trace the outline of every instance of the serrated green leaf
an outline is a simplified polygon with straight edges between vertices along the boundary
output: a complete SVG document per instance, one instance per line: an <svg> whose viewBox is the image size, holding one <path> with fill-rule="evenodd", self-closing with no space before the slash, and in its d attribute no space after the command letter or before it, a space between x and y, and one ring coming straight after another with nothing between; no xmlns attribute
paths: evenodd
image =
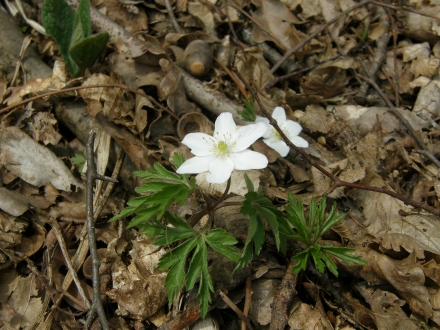
<svg viewBox="0 0 440 330"><path fill-rule="evenodd" d="M251 201L247 200L244 200L242 206L240 209L240 213L244 215L255 216L255 215L257 212L255 208L253 206Z"/></svg>
<svg viewBox="0 0 440 330"><path fill-rule="evenodd" d="M241 110L238 110L237 108L237 113L239 113L241 115L243 120L246 121L255 122L256 118L254 103L252 96L249 96L249 102L245 99L243 99L243 103L245 104L245 109Z"/></svg>
<svg viewBox="0 0 440 330"><path fill-rule="evenodd" d="M197 245L193 254L186 276L186 287L187 291L191 290L194 286L204 264L203 258L207 259L206 247L204 241L199 238L197 242Z"/></svg>
<svg viewBox="0 0 440 330"><path fill-rule="evenodd" d="M307 265L308 257L309 259L310 252L309 248L308 248L303 251L297 254L290 259L293 261L298 261L292 268L292 273L295 274L299 273L301 270L305 270Z"/></svg>
<svg viewBox="0 0 440 330"><path fill-rule="evenodd" d="M288 220L298 232L299 237L298 239L308 245L311 245L310 238L308 232L306 220L304 214L304 210L302 202L299 198L297 201L289 191L288 196L288 205L286 206L287 216Z"/></svg>
<svg viewBox="0 0 440 330"><path fill-rule="evenodd" d="M315 224L318 223L319 225L319 219L317 222L317 215L319 211L319 207L317 205L316 199L313 197L312 197L309 208L309 220L307 226L306 224L307 233L308 237L311 237L313 230L314 228L315 230ZM311 240L311 244L315 242Z"/></svg>
<svg viewBox="0 0 440 330"><path fill-rule="evenodd" d="M178 216L170 212L166 212L166 219L170 224L179 229L185 230L190 232L197 233L197 231L192 228L187 222Z"/></svg>
<svg viewBox="0 0 440 330"><path fill-rule="evenodd" d="M173 182L180 184L182 184L182 180L180 176L165 169L163 166L156 162L154 165L155 171L148 169L144 171L137 171L132 174L134 175L141 178L145 180L161 180Z"/></svg>
<svg viewBox="0 0 440 330"><path fill-rule="evenodd" d="M338 273L336 264L331 260L325 250L326 249L321 249L322 255L322 259L329 270L332 273L337 277L338 277Z"/></svg>
<svg viewBox="0 0 440 330"><path fill-rule="evenodd" d="M136 211L136 207L126 207L117 215L111 218L108 222L113 222L120 219L128 216L132 214Z"/></svg>
<svg viewBox="0 0 440 330"><path fill-rule="evenodd" d="M195 235L196 231L190 231L179 228L173 228L166 226L162 225L162 226L154 224L148 224L144 226L143 225L142 229L148 237L160 236L154 240L154 245L165 246L173 243L190 237Z"/></svg>
<svg viewBox="0 0 440 330"><path fill-rule="evenodd" d="M319 231L319 237L320 237L325 233L334 225L341 220L346 217L346 213L342 213L338 215L337 214L336 203L334 203L331 210L329 215L325 221L322 227Z"/></svg>
<svg viewBox="0 0 440 330"><path fill-rule="evenodd" d="M179 293L183 287L185 275L184 270L185 270L186 258L184 259L179 259L170 269L168 273L166 278L165 283L168 293L168 305L170 309L174 299Z"/></svg>
<svg viewBox="0 0 440 330"><path fill-rule="evenodd" d="M331 254L350 264L366 265L366 261L361 258L361 257L354 255L352 255L356 250L349 248L344 247L326 246L322 246L321 249L327 253Z"/></svg>
<svg viewBox="0 0 440 330"><path fill-rule="evenodd" d="M82 76L87 68L91 67L98 59L104 51L106 46L109 39L109 34L106 32L102 32L97 34L91 35L83 39L72 44L69 49L69 53L71 57L79 67L79 70L76 76Z"/></svg>
<svg viewBox="0 0 440 330"><path fill-rule="evenodd" d="M323 258L322 253L320 250L320 246L314 245L310 247L310 251L316 268L322 273L324 273L325 269L325 265L323 261L322 260Z"/></svg>
<svg viewBox="0 0 440 330"><path fill-rule="evenodd" d="M75 154L75 156L71 158L71 163L74 165L84 164L86 160L86 159L83 155L79 154Z"/></svg>
<svg viewBox="0 0 440 330"><path fill-rule="evenodd" d="M70 56L69 51L73 29L74 16L75 14L65 0L45 0L42 7L42 21L47 33L52 36L59 47L60 52L66 63L67 68L72 75L79 70L79 68Z"/></svg>
<svg viewBox="0 0 440 330"><path fill-rule="evenodd" d="M245 245L242 251L242 254L233 272L234 273L237 271L242 269L252 260L253 256L253 244L254 243L250 242L246 244Z"/></svg>
<svg viewBox="0 0 440 330"><path fill-rule="evenodd" d="M135 192L141 194L150 193L154 193L158 192L162 190L166 187L170 185L170 183L166 182L157 182L149 181L151 182L147 182L140 186L135 189Z"/></svg>
<svg viewBox="0 0 440 330"><path fill-rule="evenodd" d="M173 155L173 160L172 162L173 164L177 169L185 162L185 158L183 154L181 153L175 152Z"/></svg>
<svg viewBox="0 0 440 330"><path fill-rule="evenodd" d="M234 245L238 242L231 234L226 231L222 229L214 229L210 231L205 237L205 241L209 244L212 249L219 253L223 255L230 260L237 262L239 258L238 252L229 246Z"/></svg>
<svg viewBox="0 0 440 330"><path fill-rule="evenodd" d="M189 253L194 249L198 242L198 238L189 239L176 247L169 251L160 258L158 266L158 270L165 270L171 267L176 263L182 259L186 260Z"/></svg>
<svg viewBox="0 0 440 330"><path fill-rule="evenodd" d="M200 279L199 289L197 297L198 301L200 301L201 316L204 318L208 312L209 306L211 302L211 296L210 292L214 292L212 281L208 269L207 258L202 258L205 264L202 267Z"/></svg>
<svg viewBox="0 0 440 330"><path fill-rule="evenodd" d="M160 205L155 205L143 207L140 211L137 211L137 213L135 217L133 217L127 226L127 228L131 228L135 226L137 226L141 224L145 224L157 214L162 211Z"/></svg>

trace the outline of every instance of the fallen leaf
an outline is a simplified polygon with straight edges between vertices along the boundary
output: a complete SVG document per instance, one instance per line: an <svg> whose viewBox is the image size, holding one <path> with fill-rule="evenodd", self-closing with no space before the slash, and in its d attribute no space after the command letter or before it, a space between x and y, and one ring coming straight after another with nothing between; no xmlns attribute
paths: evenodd
<svg viewBox="0 0 440 330"><path fill-rule="evenodd" d="M27 182L37 187L43 186L50 182L56 189L67 191L71 191L71 185L82 188L83 184L76 179L61 160L51 151L45 147L40 145L23 132L18 127L8 127L0 132L0 162L12 173Z"/></svg>

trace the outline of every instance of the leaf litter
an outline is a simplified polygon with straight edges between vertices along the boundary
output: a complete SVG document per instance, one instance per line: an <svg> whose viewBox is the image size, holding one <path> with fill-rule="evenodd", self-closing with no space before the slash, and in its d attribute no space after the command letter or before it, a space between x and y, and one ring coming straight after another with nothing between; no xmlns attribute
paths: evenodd
<svg viewBox="0 0 440 330"><path fill-rule="evenodd" d="M170 169L173 153L180 152L189 156L189 149L180 143L184 134L204 130L212 134L212 124L220 113L229 110L237 120L237 110L245 108L242 99L249 99L238 80L223 67L233 64L241 75L256 88L266 108L284 107L288 119L298 121L304 129L300 135L310 144L306 152L341 181L386 188L404 197L439 209L440 185L438 164L429 155L439 156L439 81L440 51L438 13L440 7L434 2L414 2L404 6L386 5L386 16L391 22L389 29L381 20L377 4L367 4L344 15L340 14L358 3L351 1L296 1L282 0L260 1L169 1L184 33L174 33L164 0L141 3L92 3L115 22L109 29L114 48L91 69L83 80L68 81L62 62L43 54L57 54L56 46L39 33L32 33L34 44L41 49L41 56L33 58L40 67L53 66L53 76L28 79L21 75L15 86L10 85L13 75L1 74L0 87L3 108L14 105L30 97L56 89L83 86L79 92L70 91L3 111L0 131L1 193L0 212L1 322L4 329L79 327L87 310L75 284L66 284L66 259L49 224L52 218L58 221L77 272L86 258L78 252L85 219L84 192L85 180L71 159L78 153L70 143L75 137L85 143L84 137L92 127L100 127L112 140L98 156L98 164L113 164L116 152L122 148L128 156L113 196L98 219L97 235L101 245L101 298L108 307L110 322L117 328L163 328L195 299L192 291L169 311L165 282L166 272L158 270L158 259L168 251L155 245L134 228L126 229L126 222L107 224L106 220L119 212L141 182L130 173L152 167L155 161ZM326 193L341 209L349 207L349 215L322 238L329 245L352 247L368 264L354 267L334 257L340 274L338 279L327 272L324 277L339 289L339 294L352 308L344 311L317 274L305 272L296 283L297 295L289 301L287 327L309 329L395 329L440 328L440 240L437 216L388 195L353 187L339 187L330 191L333 182L294 151L285 159L259 141L252 148L266 155L270 163L267 169L247 172L254 186L261 186L265 195L282 206L291 191L306 204ZM255 326L270 328L283 272L267 270L265 265L276 263L275 270L288 269L286 261L276 250L276 240L267 234L265 250L244 273L231 278L213 276L214 287L228 290L240 308L244 307L244 279L253 273L250 319ZM365 73L359 60L369 67L377 58L378 53L383 59L374 78L428 148L424 151L371 87L364 104L356 104L356 95ZM195 39L204 39L219 60L205 76L193 77L182 71L185 47ZM241 214L235 205L216 211L216 227L228 230L242 245L246 241L248 217ZM287 51L300 45L323 23L337 21L291 54L295 72L271 69ZM228 309L219 309L220 313L211 313L212 323L226 329L237 328L241 320ZM197 212L198 196L188 196L188 203L170 208L189 217ZM204 173L195 178L203 192L220 196L224 188L207 183ZM236 171L231 190L238 202L247 190L241 175ZM212 255L211 272L216 273L236 267ZM82 285L90 300L92 283L82 271L78 273ZM123 28L136 37L124 39L116 32ZM381 46L380 39L387 32L392 42ZM37 266L37 274L24 259L29 257ZM111 84L115 87L85 87L97 84ZM35 7L31 18L38 22L38 11ZM246 28L252 30L251 40L245 38ZM133 89L141 90L144 95L132 93ZM53 49L42 51L43 44ZM215 299L213 307L222 305Z"/></svg>

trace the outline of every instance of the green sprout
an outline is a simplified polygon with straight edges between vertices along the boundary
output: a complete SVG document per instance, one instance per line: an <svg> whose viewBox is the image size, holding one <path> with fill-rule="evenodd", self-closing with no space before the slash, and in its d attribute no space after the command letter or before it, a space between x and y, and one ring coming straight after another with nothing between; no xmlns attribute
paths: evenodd
<svg viewBox="0 0 440 330"><path fill-rule="evenodd" d="M356 250L344 247L328 246L319 244L318 241L330 228L345 217L346 213L337 214L336 203L333 204L329 215L325 219L326 200L324 196L318 206L315 197L311 199L308 221L304 214L304 207L301 200L294 198L289 192L288 197L288 203L286 207L287 219L293 227L285 235L303 243L308 246L305 250L295 255L292 259L298 261L291 271L296 274L301 270L305 270L309 257L311 256L317 269L323 274L326 267L336 276L338 276L337 268L335 264L328 255L332 255L341 259L349 264L355 264L364 265L367 263L361 258L351 254Z"/></svg>
<svg viewBox="0 0 440 330"><path fill-rule="evenodd" d="M71 9L65 0L45 0L42 9L42 21L47 33L51 35L59 47L60 52L66 63L67 67L73 78L83 76L86 69L92 66L101 55L105 48L109 38L108 32L103 32L91 35L90 5L89 0L81 0L78 6L76 13Z"/></svg>

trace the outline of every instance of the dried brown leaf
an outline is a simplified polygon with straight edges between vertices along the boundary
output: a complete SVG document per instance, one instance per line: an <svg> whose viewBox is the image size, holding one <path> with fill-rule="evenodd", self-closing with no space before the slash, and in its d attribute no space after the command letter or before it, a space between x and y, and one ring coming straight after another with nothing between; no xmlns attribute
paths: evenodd
<svg viewBox="0 0 440 330"><path fill-rule="evenodd" d="M70 191L72 185L78 187L83 187L82 183L77 180L67 168L63 162L51 151L45 147L37 143L17 127L9 127L1 131L0 136L0 162L11 172L25 181L37 187L45 185L50 182L55 188L66 191Z"/></svg>

